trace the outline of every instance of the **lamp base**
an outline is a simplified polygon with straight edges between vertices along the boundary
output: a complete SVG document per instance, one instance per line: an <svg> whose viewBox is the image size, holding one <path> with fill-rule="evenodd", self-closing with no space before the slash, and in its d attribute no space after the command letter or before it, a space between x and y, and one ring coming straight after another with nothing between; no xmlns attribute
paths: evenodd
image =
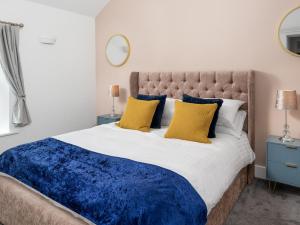
<svg viewBox="0 0 300 225"><path fill-rule="evenodd" d="M280 137L279 140L283 143L291 143L295 141L295 139L287 135L287 136Z"/></svg>
<svg viewBox="0 0 300 225"><path fill-rule="evenodd" d="M285 110L285 123L283 132L283 136L278 139L283 143L290 143L295 141L295 139L290 136L289 124L288 126L287 121L287 110Z"/></svg>

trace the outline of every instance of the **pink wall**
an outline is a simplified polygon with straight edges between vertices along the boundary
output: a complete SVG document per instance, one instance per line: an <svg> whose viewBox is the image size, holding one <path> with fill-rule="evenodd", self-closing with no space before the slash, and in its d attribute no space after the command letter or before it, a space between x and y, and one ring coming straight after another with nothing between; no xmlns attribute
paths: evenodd
<svg viewBox="0 0 300 225"><path fill-rule="evenodd" d="M97 82L98 114L111 112L111 100L108 94L108 86L113 83L118 83L123 87L122 96L118 103L118 110L121 111L128 95L129 77L131 71L154 71L213 70L238 70L253 69L257 72L256 89L256 142L257 164L265 165L265 140L268 134L281 134L284 117L283 112L274 109L275 94L277 89L296 89L300 94L300 58L292 56L283 51L278 43L276 30L281 18L292 8L300 4L300 0L250 0L246 1L236 0L112 0L97 18L96 23L97 61ZM122 33L128 37L132 46L132 54L127 64L119 69L110 66L105 57L105 45L110 36L116 33ZM298 110L289 115L292 133L296 137L300 137L300 115Z"/></svg>

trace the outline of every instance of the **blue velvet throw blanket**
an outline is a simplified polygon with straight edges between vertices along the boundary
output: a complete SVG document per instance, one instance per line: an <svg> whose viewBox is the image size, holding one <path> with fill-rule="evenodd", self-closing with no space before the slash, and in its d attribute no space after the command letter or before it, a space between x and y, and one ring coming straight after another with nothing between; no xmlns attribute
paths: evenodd
<svg viewBox="0 0 300 225"><path fill-rule="evenodd" d="M207 209L203 200L185 178L169 170L153 165L138 162L126 159L99 154L52 138L16 147L7 151L0 156L0 172L4 173L13 177L55 201L77 213L98 225L205 225L207 220Z"/></svg>

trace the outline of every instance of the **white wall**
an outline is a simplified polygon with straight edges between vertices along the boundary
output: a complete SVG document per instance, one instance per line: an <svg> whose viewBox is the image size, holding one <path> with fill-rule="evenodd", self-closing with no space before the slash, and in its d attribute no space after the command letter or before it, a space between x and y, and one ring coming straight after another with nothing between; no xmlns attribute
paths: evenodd
<svg viewBox="0 0 300 225"><path fill-rule="evenodd" d="M20 48L28 106L30 111L33 123L30 126L20 129L19 134L5 137L0 137L0 152L5 150L10 147L20 144L46 137L93 126L96 122L96 114L95 51L95 20L92 18L26 1L20 0L0 0L0 10L1 20L4 20L24 23L25 25L20 34ZM52 46L43 45L38 42L39 36L54 36L58 39L56 45Z"/></svg>

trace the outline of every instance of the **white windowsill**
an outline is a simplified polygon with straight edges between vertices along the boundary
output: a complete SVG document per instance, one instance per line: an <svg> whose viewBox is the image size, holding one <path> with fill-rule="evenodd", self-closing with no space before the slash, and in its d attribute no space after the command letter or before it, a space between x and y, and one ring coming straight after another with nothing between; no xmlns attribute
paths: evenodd
<svg viewBox="0 0 300 225"><path fill-rule="evenodd" d="M18 132L8 132L6 133L0 133L0 138L3 137L14 135L18 134Z"/></svg>

